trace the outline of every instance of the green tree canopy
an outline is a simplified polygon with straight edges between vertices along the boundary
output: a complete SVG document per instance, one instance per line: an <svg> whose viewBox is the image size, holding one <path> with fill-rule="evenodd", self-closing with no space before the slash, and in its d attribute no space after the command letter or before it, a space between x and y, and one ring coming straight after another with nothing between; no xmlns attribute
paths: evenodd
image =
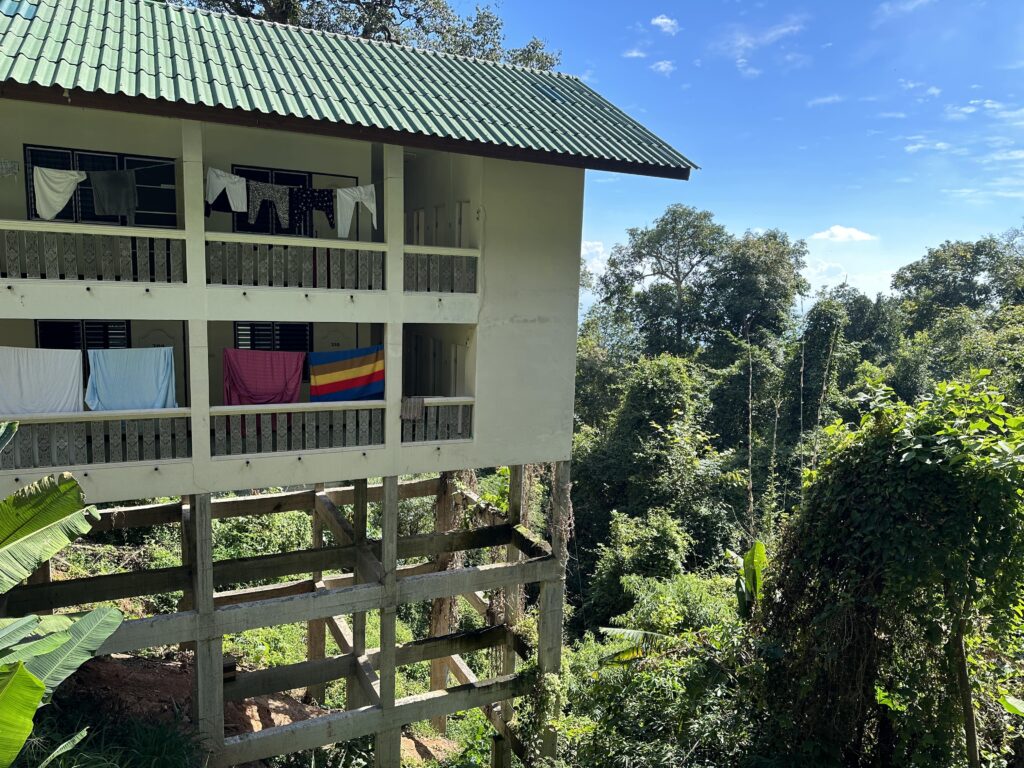
<svg viewBox="0 0 1024 768"><path fill-rule="evenodd" d="M444 52L548 70L558 66L560 53L547 48L543 41L535 37L520 47L507 47L503 21L493 7L477 5L472 15L461 16L444 0L188 0L199 7L269 21L383 41L400 43Z"/></svg>

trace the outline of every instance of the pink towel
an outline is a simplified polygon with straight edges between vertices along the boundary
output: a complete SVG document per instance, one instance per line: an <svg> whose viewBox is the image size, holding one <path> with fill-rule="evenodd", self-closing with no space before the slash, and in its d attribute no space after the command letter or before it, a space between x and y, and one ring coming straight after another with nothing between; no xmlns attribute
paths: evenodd
<svg viewBox="0 0 1024 768"><path fill-rule="evenodd" d="M275 352L233 349L223 349L223 384L225 405L248 405L298 402L305 356L304 352Z"/></svg>

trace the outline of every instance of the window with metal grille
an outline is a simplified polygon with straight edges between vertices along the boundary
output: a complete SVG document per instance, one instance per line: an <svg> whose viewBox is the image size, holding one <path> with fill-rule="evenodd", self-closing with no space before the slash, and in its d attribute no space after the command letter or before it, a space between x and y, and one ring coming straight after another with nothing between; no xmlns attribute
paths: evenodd
<svg viewBox="0 0 1024 768"><path fill-rule="evenodd" d="M96 171L119 170L136 170L138 205L135 218L135 226L146 226L172 228L177 226L177 202L175 162L173 158L152 157L41 146L24 145L27 206L30 220L39 218L36 208L32 169L37 166L62 170ZM74 195L62 211L54 219L59 221L119 225L127 225L127 216L100 216L95 213L92 185L88 179L79 184Z"/></svg>
<svg viewBox="0 0 1024 768"><path fill-rule="evenodd" d="M36 343L38 348L47 349L80 349L83 356L84 372L88 374L88 358L87 351L91 349L114 349L129 348L131 344L130 322L123 320L104 321L92 320L36 320Z"/></svg>
<svg viewBox="0 0 1024 768"><path fill-rule="evenodd" d="M264 322L234 322L234 348L266 351L280 351L307 352L312 351L312 323ZM303 370L303 381L309 380L308 360L305 360Z"/></svg>

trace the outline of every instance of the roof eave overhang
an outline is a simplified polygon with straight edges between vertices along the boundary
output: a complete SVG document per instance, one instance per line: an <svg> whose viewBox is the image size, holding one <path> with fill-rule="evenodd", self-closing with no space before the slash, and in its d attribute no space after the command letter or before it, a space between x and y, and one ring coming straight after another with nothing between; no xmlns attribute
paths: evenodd
<svg viewBox="0 0 1024 768"><path fill-rule="evenodd" d="M117 94L8 82L0 83L0 98L4 98L183 119L329 136L509 160L682 180L690 177L690 167L648 164L573 155L427 135L382 128L360 126L323 120L276 115L259 112Z"/></svg>

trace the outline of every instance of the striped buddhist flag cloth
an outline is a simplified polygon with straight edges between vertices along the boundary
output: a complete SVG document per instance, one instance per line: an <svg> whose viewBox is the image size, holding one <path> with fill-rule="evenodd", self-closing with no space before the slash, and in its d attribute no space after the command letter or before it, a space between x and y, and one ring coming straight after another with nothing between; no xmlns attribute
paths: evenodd
<svg viewBox="0 0 1024 768"><path fill-rule="evenodd" d="M308 356L310 365L310 401L315 402L384 399L384 346L378 345L369 347L336 352L310 352Z"/></svg>

